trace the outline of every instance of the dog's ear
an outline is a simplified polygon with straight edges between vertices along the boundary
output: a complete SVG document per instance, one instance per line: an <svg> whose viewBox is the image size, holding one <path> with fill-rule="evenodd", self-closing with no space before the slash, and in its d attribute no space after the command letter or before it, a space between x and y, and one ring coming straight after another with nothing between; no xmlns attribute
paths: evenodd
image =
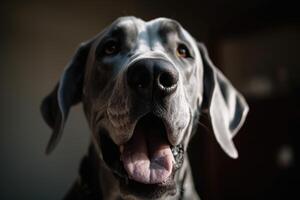
<svg viewBox="0 0 300 200"><path fill-rule="evenodd" d="M198 47L201 54L202 61L204 70L204 88L203 101L201 107L203 111L207 111L210 118L211 124L216 138L218 142L222 148L229 156L233 158L237 158L238 154L236 149L232 140L245 121L246 116L248 112L249 108L243 96L236 90L225 76L214 65L209 57L206 47L202 43L198 43Z"/></svg>
<svg viewBox="0 0 300 200"><path fill-rule="evenodd" d="M62 134L67 117L71 106L76 104L81 101L82 93L82 89L85 67L91 44L90 40L90 42L82 43L76 51L75 54L69 62L61 76L59 81L51 93L43 99L41 106L41 112L43 117L47 124L51 127L52 131L53 131L49 142L46 149L46 153L49 154L54 149L60 138Z"/></svg>

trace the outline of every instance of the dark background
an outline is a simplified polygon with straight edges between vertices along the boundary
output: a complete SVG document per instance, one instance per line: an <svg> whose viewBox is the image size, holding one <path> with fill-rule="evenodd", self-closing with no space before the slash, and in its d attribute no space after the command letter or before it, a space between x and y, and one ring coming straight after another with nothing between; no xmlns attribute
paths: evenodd
<svg viewBox="0 0 300 200"><path fill-rule="evenodd" d="M40 101L54 86L65 65L71 57L79 43L92 37L119 16L134 15L147 20L162 16L177 19L197 40L205 42L213 60L232 82L246 97L250 105L250 111L247 121L234 140L240 155L239 160L232 160L223 153L210 132L200 127L191 145L191 156L197 189L204 200L246 199L299 199L300 180L299 175L299 127L300 109L299 105L300 71L299 64L300 26L299 7L292 1L250 0L240 1L229 0L191 1L155 1L138 0L126 1L5 1L0 3L0 92L0 135L0 199L41 199L45 200L60 199L68 189L76 177L80 160L87 150L90 134L80 105L73 108L59 147L48 157L43 153L51 131L42 120L39 111Z"/></svg>

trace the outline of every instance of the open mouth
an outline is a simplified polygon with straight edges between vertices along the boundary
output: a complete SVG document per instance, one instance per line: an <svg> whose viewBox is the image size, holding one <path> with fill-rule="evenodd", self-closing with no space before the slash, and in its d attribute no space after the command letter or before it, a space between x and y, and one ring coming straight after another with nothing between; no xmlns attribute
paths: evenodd
<svg viewBox="0 0 300 200"><path fill-rule="evenodd" d="M104 160L114 172L115 175L126 185L132 185L142 187L153 188L153 191L163 187L170 189L170 185L174 185L173 177L176 170L181 167L183 160L183 150L182 145L172 146L168 140L165 126L163 120L151 113L149 113L141 118L136 125L133 135L128 142L120 146L115 145L106 133L106 137L102 137L101 144L103 156ZM172 186L173 190L176 186Z"/></svg>
<svg viewBox="0 0 300 200"><path fill-rule="evenodd" d="M175 164L175 160L165 133L165 128L161 120L153 115L149 114L144 117L140 119L135 128L132 138L125 144L120 146L121 158L124 167L130 179L146 184L155 184L164 182L168 179L172 172L173 166Z"/></svg>

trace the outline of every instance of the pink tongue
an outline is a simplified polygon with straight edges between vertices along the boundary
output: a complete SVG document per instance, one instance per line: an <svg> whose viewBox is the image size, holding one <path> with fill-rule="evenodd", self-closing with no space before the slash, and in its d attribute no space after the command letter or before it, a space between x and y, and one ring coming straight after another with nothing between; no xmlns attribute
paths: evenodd
<svg viewBox="0 0 300 200"><path fill-rule="evenodd" d="M169 145L166 140L162 137L160 133L154 133L150 130L142 130L137 126L136 129L130 141L124 146L124 150L121 156L125 170L126 170L130 178L134 180L142 183L149 184L161 183L167 180L170 175L172 171L173 164L174 158ZM141 133L146 131L148 133Z"/></svg>

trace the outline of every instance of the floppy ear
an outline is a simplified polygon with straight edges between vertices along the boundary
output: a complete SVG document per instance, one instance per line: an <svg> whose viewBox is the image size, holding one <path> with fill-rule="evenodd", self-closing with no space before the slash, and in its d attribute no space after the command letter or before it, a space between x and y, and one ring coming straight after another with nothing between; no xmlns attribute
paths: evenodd
<svg viewBox="0 0 300 200"><path fill-rule="evenodd" d="M236 149L232 140L245 121L246 116L248 112L249 108L244 98L232 85L229 81L214 65L210 59L206 48L203 43L198 43L198 47L201 54L203 64L204 72L204 90L202 108L203 110L207 110L209 115L212 127L216 138L218 142L222 148L229 156L233 158L237 158L238 154Z"/></svg>
<svg viewBox="0 0 300 200"><path fill-rule="evenodd" d="M54 149L60 138L64 129L64 125L67 119L69 111L71 106L81 101L82 93L82 88L84 73L85 66L89 52L91 41L86 43L82 43L78 49L76 50L75 54L66 67L57 84L52 92L47 96L43 99L41 106L41 112L43 117L47 124L51 127L53 131L49 142L46 149L46 153L49 154Z"/></svg>

